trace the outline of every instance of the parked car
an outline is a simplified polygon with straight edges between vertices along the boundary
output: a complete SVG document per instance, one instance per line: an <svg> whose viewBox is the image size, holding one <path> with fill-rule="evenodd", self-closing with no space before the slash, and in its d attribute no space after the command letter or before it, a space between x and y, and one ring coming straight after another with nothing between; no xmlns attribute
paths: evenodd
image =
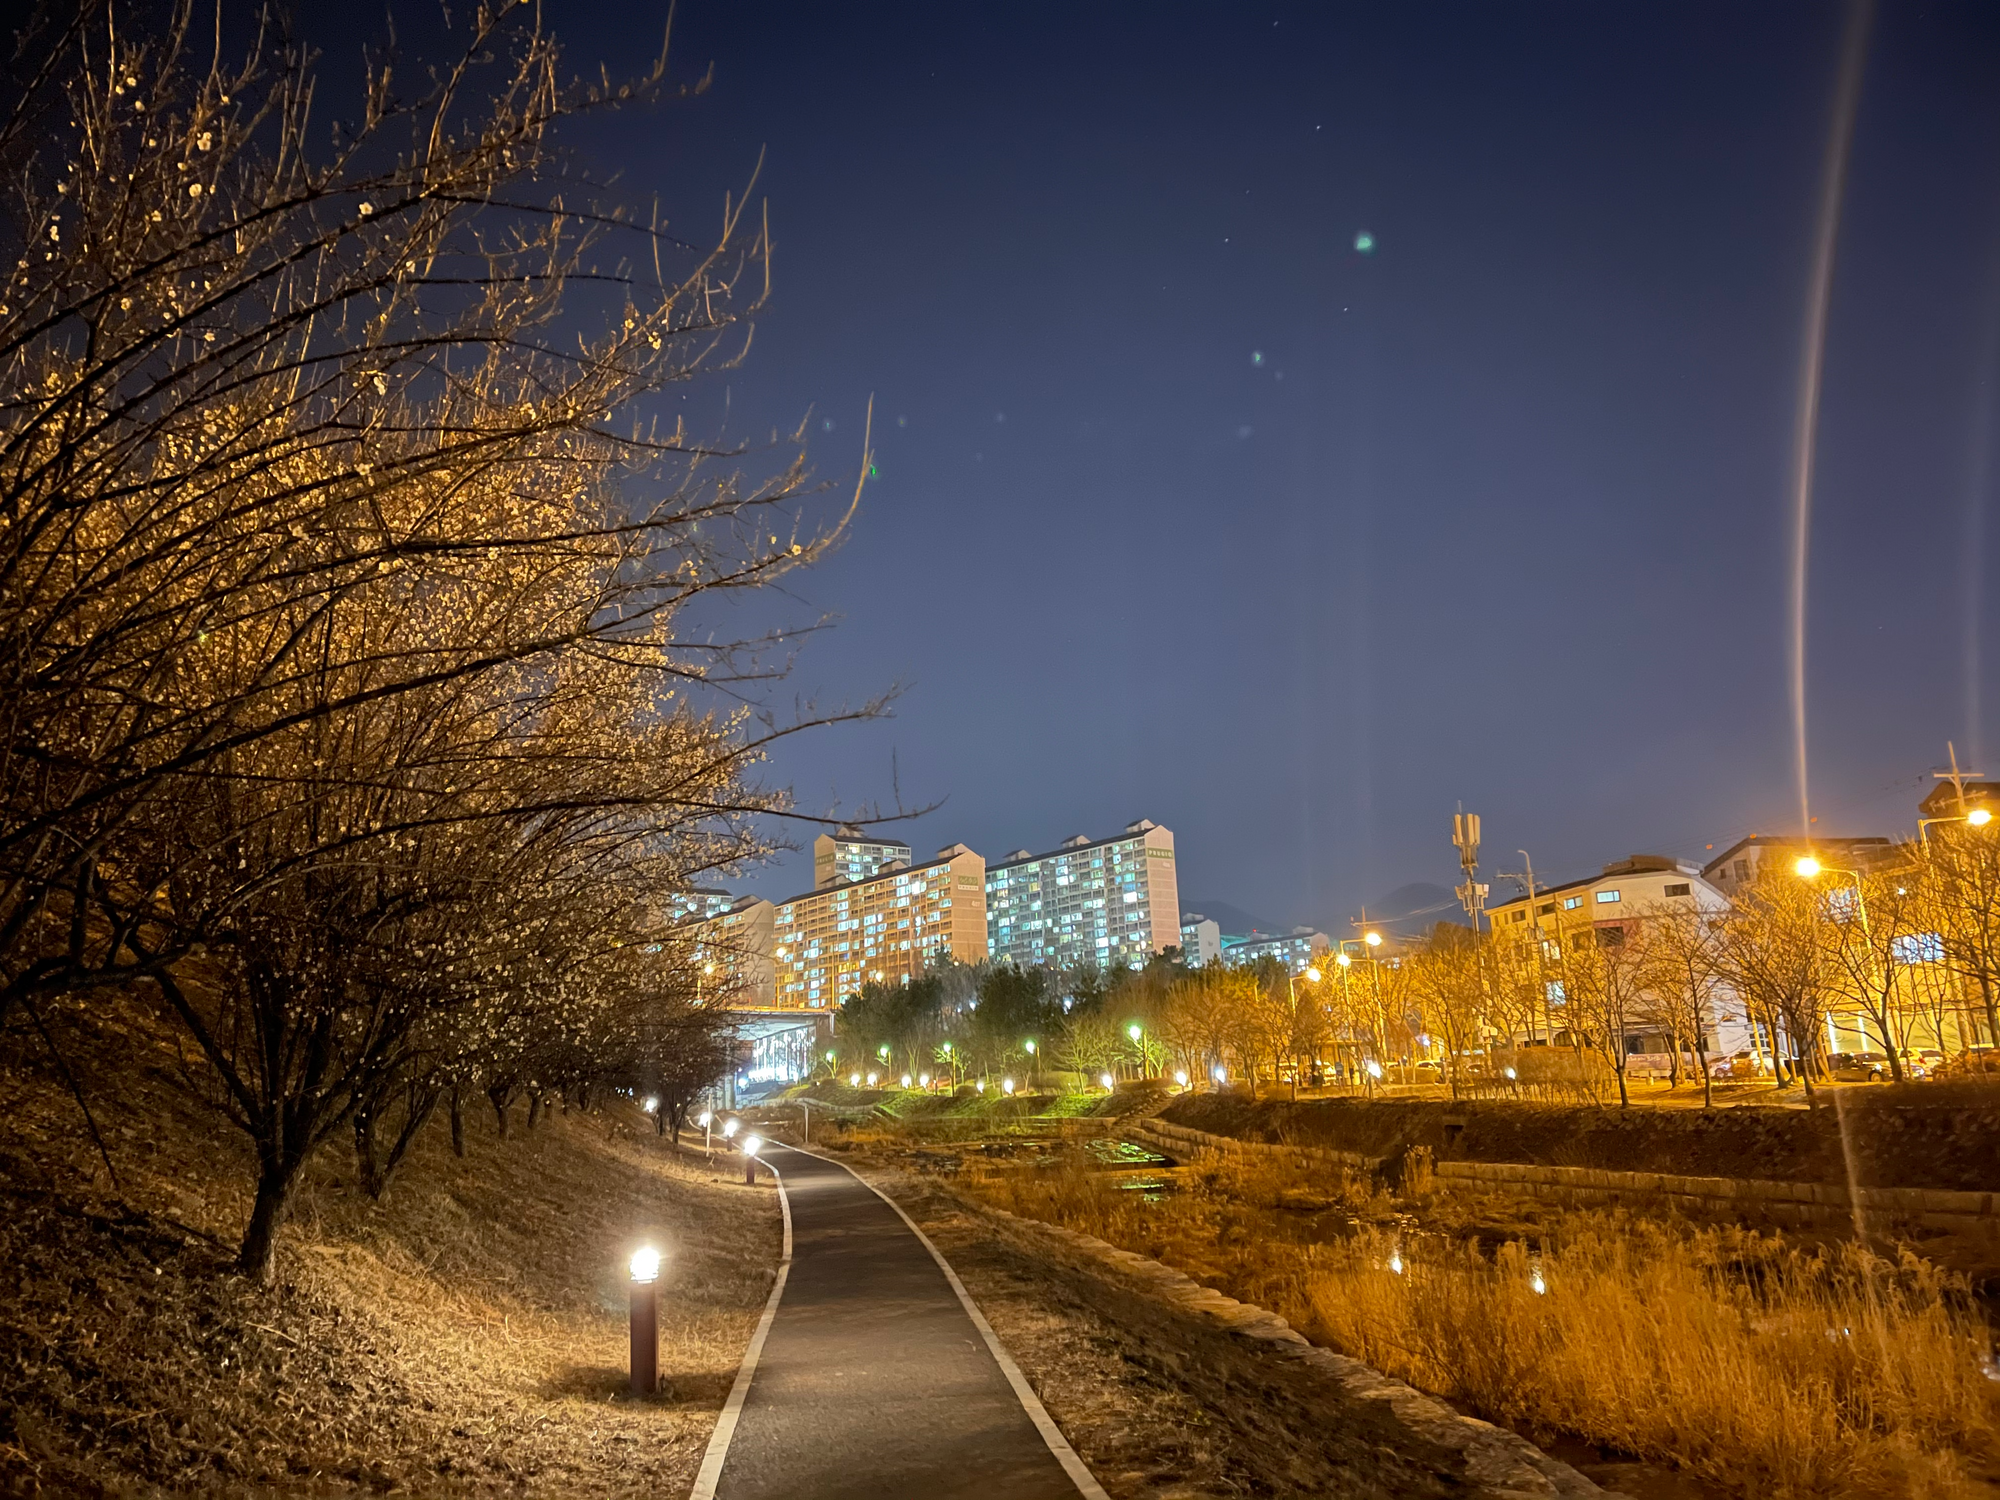
<svg viewBox="0 0 2000 1500"><path fill-rule="evenodd" d="M1771 1071L1768 1060L1748 1050L1742 1050L1722 1059L1712 1065L1712 1077L1719 1079L1754 1079L1768 1077Z"/></svg>
<svg viewBox="0 0 2000 1500"><path fill-rule="evenodd" d="M1834 1080L1878 1082L1891 1078L1890 1059L1886 1053L1874 1051L1863 1051L1850 1053L1835 1053L1828 1059Z"/></svg>

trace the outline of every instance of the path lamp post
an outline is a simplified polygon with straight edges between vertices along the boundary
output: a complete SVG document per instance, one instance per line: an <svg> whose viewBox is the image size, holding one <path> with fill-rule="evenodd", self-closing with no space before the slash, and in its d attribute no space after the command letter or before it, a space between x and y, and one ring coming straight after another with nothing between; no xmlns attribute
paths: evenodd
<svg viewBox="0 0 2000 1500"><path fill-rule="evenodd" d="M658 1279L662 1257L658 1250L650 1246L640 1246L629 1260L630 1292L630 1391L634 1397L653 1395L658 1386Z"/></svg>
<svg viewBox="0 0 2000 1500"><path fill-rule="evenodd" d="M759 1137L753 1134L746 1137L741 1146L744 1164L744 1181L746 1185L754 1185L756 1160L763 1143Z"/></svg>
<svg viewBox="0 0 2000 1500"><path fill-rule="evenodd" d="M1100 1080L1101 1084L1106 1088L1107 1092L1111 1092L1115 1091L1115 1081L1114 1077L1111 1073L1107 1072L1101 1075Z"/></svg>
<svg viewBox="0 0 2000 1500"><path fill-rule="evenodd" d="M1142 1080L1148 1076L1146 1051L1144 1043L1144 1027L1136 1021L1127 1026L1127 1035L1139 1048L1139 1073Z"/></svg>
<svg viewBox="0 0 2000 1500"><path fill-rule="evenodd" d="M740 1122L736 1118L731 1118L722 1122L721 1133L726 1141L733 1139L739 1127Z"/></svg>
<svg viewBox="0 0 2000 1500"><path fill-rule="evenodd" d="M1002 1084L1003 1092L1010 1097L1013 1094L1015 1086L1011 1077L1003 1078Z"/></svg>

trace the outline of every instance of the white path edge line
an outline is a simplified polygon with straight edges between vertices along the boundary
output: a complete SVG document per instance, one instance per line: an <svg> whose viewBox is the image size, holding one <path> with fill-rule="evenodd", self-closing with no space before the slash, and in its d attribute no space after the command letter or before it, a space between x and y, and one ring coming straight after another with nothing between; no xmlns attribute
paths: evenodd
<svg viewBox="0 0 2000 1500"><path fill-rule="evenodd" d="M787 1148L840 1168L876 1195L896 1213L934 1259L988 1347L1020 1403L1052 1453L1085 1500L1110 1500L1109 1496L1071 1446L945 1257L898 1203L846 1164L793 1145ZM712 1500L698 1485L691 1500Z"/></svg>
<svg viewBox="0 0 2000 1500"><path fill-rule="evenodd" d="M780 1193L783 1228L782 1254L774 1285L713 1432L688 1500L714 1500L724 1463L770 1329L774 1320L786 1285L793 1256L793 1230L788 1197L782 1175L767 1160L762 1164L772 1172Z"/></svg>

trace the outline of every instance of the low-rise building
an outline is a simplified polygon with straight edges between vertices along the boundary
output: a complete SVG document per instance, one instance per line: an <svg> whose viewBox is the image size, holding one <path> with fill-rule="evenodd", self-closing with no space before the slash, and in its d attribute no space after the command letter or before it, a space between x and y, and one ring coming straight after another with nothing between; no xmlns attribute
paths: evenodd
<svg viewBox="0 0 2000 1500"><path fill-rule="evenodd" d="M776 904L772 945L778 1005L811 1009L832 1008L867 983L909 983L930 965L948 960L974 964L987 956L984 859L961 843L941 848L935 859L914 866L893 860L868 877L812 891Z"/></svg>
<svg viewBox="0 0 2000 1500"><path fill-rule="evenodd" d="M1144 964L1165 948L1179 943L1180 921L1173 832L1143 818L1128 825L1121 834L1095 841L1079 833L1042 856L1019 849L986 871L987 955L1025 968L1040 965L1063 968Z"/></svg>
<svg viewBox="0 0 2000 1500"><path fill-rule="evenodd" d="M1768 860L1781 860L1786 869L1809 853L1827 865L1867 870L1877 868L1896 857L1894 842L1885 837L1803 838L1784 836L1751 835L1739 840L1700 868L1702 878L1731 899L1755 883Z"/></svg>

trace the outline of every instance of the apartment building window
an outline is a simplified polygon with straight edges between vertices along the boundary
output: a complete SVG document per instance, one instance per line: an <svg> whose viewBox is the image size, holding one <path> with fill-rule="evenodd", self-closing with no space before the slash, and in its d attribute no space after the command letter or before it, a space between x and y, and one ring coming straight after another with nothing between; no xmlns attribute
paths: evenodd
<svg viewBox="0 0 2000 1500"><path fill-rule="evenodd" d="M1595 892L1596 903L1603 904L1617 903L1621 901L1621 895L1620 890L1613 890Z"/></svg>
<svg viewBox="0 0 2000 1500"><path fill-rule="evenodd" d="M1691 892L1691 887L1689 883L1677 883L1665 885L1663 893L1668 897L1682 897L1689 896Z"/></svg>

